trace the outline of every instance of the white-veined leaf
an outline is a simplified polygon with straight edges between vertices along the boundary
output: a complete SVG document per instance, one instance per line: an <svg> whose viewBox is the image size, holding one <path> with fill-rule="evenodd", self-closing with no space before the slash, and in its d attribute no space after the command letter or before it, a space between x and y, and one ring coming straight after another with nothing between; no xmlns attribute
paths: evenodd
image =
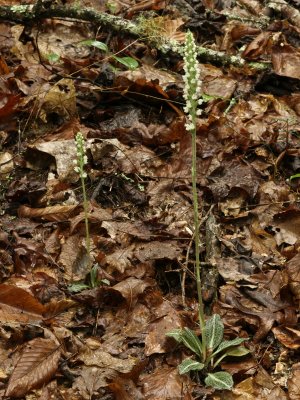
<svg viewBox="0 0 300 400"><path fill-rule="evenodd" d="M216 389L222 390L225 389L230 390L233 386L233 381L232 377L229 373L221 371L222 372L210 373L209 373L207 377L205 379L205 384L212 387Z"/></svg>
<svg viewBox="0 0 300 400"><path fill-rule="evenodd" d="M170 337L174 339L179 343L182 343L182 329L175 329L171 331L170 331L165 334L168 337Z"/></svg>
<svg viewBox="0 0 300 400"><path fill-rule="evenodd" d="M200 340L195 333L188 328L185 327L182 331L182 340L183 344L191 350L200 357L202 356L202 345Z"/></svg>
<svg viewBox="0 0 300 400"><path fill-rule="evenodd" d="M246 340L248 340L248 338L236 338L232 340L226 340L220 343L220 344L216 350L213 354L214 355L215 355L230 347L238 346Z"/></svg>
<svg viewBox="0 0 300 400"><path fill-rule="evenodd" d="M180 376L181 375L187 373L191 371L198 371L203 369L204 368L204 364L194 360L190 359L185 359L178 367Z"/></svg>
<svg viewBox="0 0 300 400"><path fill-rule="evenodd" d="M215 314L206 322L205 327L205 332L204 332L206 339L206 345L208 349L213 350L219 346L223 338L224 328L224 326L220 316L217 314Z"/></svg>
<svg viewBox="0 0 300 400"><path fill-rule="evenodd" d="M239 347L234 347L229 349L226 351L226 355L229 356L239 357L243 356L247 354L249 354L250 351L245 347L243 346L237 346Z"/></svg>
<svg viewBox="0 0 300 400"><path fill-rule="evenodd" d="M76 282L78 283L74 283L69 286L68 289L71 293L77 293L81 291L89 288L89 286L82 282Z"/></svg>

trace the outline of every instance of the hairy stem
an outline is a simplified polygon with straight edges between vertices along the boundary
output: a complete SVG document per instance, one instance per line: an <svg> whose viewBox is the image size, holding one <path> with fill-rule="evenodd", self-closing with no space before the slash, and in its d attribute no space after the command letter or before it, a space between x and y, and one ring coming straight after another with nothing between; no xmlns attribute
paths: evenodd
<svg viewBox="0 0 300 400"><path fill-rule="evenodd" d="M81 177L81 181L83 197L84 216L85 222L85 236L86 248L88 260L88 264L89 268L91 267L90 248L90 243L89 226L89 222L88 217L89 207L87 199L86 192L84 177L82 175Z"/></svg>
<svg viewBox="0 0 300 400"><path fill-rule="evenodd" d="M197 163L196 134L196 128L192 133L192 183L193 205L194 210L195 244L195 259L196 281L197 290L198 298L198 314L199 322L201 330L202 338L202 349L203 361L207 360L206 359L206 349L205 326L205 322L203 301L202 297L201 272L200 258L199 253L200 253L199 242L199 227L198 204L197 181ZM194 126L196 126L196 117L194 117Z"/></svg>

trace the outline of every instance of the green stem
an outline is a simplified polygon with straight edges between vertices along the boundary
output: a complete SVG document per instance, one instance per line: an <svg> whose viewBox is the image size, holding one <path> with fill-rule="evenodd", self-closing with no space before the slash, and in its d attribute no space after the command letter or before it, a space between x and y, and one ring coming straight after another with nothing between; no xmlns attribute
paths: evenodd
<svg viewBox="0 0 300 400"><path fill-rule="evenodd" d="M212 367L214 370L219 363L220 365L220 363L227 355L226 353L224 354L214 363L213 363Z"/></svg>
<svg viewBox="0 0 300 400"><path fill-rule="evenodd" d="M205 326L204 309L202 297L201 273L201 269L199 253L200 253L199 242L199 227L198 204L197 181L197 163L196 134L196 111L193 117L193 123L195 127L194 131L192 133L192 185L193 201L194 215L195 237L195 260L196 278L196 282L198 298L198 315L202 338L202 351L203 361L207 360L206 359L206 349Z"/></svg>
<svg viewBox="0 0 300 400"><path fill-rule="evenodd" d="M83 201L84 213L86 237L85 238L86 244L86 248L88 260L88 265L90 269L91 265L90 259L91 261L90 254L90 243L89 226L89 222L88 217L89 207L86 194L86 190L85 186L84 177L81 176L81 181L83 196Z"/></svg>

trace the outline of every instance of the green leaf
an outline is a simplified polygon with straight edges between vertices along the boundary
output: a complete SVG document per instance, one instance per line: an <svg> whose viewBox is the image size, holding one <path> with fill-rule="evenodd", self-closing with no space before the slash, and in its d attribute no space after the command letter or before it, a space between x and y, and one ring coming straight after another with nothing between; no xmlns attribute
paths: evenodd
<svg viewBox="0 0 300 400"><path fill-rule="evenodd" d="M77 282L79 283L74 283L69 286L68 289L70 292L75 293L81 292L82 290L89 289L89 286L81 282Z"/></svg>
<svg viewBox="0 0 300 400"><path fill-rule="evenodd" d="M213 369L215 369L217 365L219 365L223 359L227 357L227 354L225 353L220 356L222 357L220 357L213 363L212 368Z"/></svg>
<svg viewBox="0 0 300 400"><path fill-rule="evenodd" d="M220 316L217 314L215 314L206 322L205 327L205 332L204 332L206 339L206 344L207 348L211 351L218 347L222 340L223 339L224 327L223 323Z"/></svg>
<svg viewBox="0 0 300 400"><path fill-rule="evenodd" d="M98 264L95 264L92 268L90 272L90 279L91 287L94 288L98 286L99 285L98 278Z"/></svg>
<svg viewBox="0 0 300 400"><path fill-rule="evenodd" d="M201 342L195 333L188 328L185 327L184 329L175 329L171 331L166 333L166 336L174 338L178 343L182 343L188 348L200 357L201 357L202 353L202 346Z"/></svg>
<svg viewBox="0 0 300 400"><path fill-rule="evenodd" d="M204 364L194 360L190 359L185 359L178 367L180 376L181 375L187 373L190 371L198 371L203 369L204 368Z"/></svg>
<svg viewBox="0 0 300 400"><path fill-rule="evenodd" d="M201 96L201 97L204 101L205 102L209 102L209 101L222 98L223 97L218 96L214 96L203 93Z"/></svg>
<svg viewBox="0 0 300 400"><path fill-rule="evenodd" d="M120 69L116 67L109 63L107 63L107 64L113 73L117 73L119 70Z"/></svg>
<svg viewBox="0 0 300 400"><path fill-rule="evenodd" d="M134 58L130 57L123 57L113 56L113 58L123 65L130 69L135 69L139 67L139 64Z"/></svg>
<svg viewBox="0 0 300 400"><path fill-rule="evenodd" d="M182 341L184 345L200 357L202 356L202 344L197 335L192 331L188 328L185 327L182 331L181 338L182 336Z"/></svg>
<svg viewBox="0 0 300 400"><path fill-rule="evenodd" d="M232 340L226 340L222 342L213 354L213 356L230 347L237 346L244 342L246 340L248 340L248 338L236 338Z"/></svg>
<svg viewBox="0 0 300 400"><path fill-rule="evenodd" d="M57 63L55 62L59 61L60 57L61 56L55 53L51 53L46 56L49 62L52 63Z"/></svg>
<svg viewBox="0 0 300 400"><path fill-rule="evenodd" d="M232 377L229 373L221 371L222 372L210 373L209 373L207 377L205 379L205 384L212 387L216 389L222 390L225 389L230 390L233 386L233 382L234 384Z"/></svg>
<svg viewBox="0 0 300 400"><path fill-rule="evenodd" d="M117 10L117 3L116 3L112 1L107 1L106 4L106 6L111 14L115 14Z"/></svg>
<svg viewBox="0 0 300 400"><path fill-rule="evenodd" d="M289 180L290 179L291 180L300 178L300 173L290 176Z"/></svg>
<svg viewBox="0 0 300 400"><path fill-rule="evenodd" d="M226 353L227 356L233 356L238 357L245 356L243 355L249 354L250 351L245 347L243 346L237 346L239 347L234 347L230 349L227 350Z"/></svg>
<svg viewBox="0 0 300 400"><path fill-rule="evenodd" d="M182 343L182 329L175 329L171 331L170 331L165 334L168 337L170 337L174 339L179 343Z"/></svg>
<svg viewBox="0 0 300 400"><path fill-rule="evenodd" d="M92 39L88 40L82 41L78 44L81 45L88 46L92 47L92 46L97 48L103 51L108 52L108 48L106 44L102 42L95 40Z"/></svg>

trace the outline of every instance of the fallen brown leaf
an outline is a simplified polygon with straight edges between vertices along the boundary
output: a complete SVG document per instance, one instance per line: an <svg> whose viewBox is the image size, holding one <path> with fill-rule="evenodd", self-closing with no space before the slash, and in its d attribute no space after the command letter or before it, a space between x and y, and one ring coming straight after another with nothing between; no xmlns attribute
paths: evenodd
<svg viewBox="0 0 300 400"><path fill-rule="evenodd" d="M37 338L27 343L24 348L20 357L10 378L6 392L6 396L9 396L18 398L22 397L31 390L40 387L51 379L56 372L58 367L58 363L60 356L60 352L59 347L56 343L49 339Z"/></svg>

